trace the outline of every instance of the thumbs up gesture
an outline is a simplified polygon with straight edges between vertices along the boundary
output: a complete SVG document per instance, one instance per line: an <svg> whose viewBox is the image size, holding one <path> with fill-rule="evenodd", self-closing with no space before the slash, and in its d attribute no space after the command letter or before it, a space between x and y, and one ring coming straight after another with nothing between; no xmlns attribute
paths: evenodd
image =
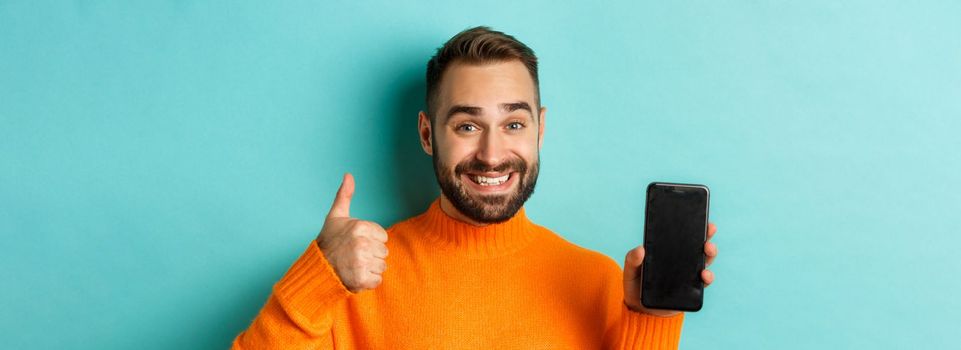
<svg viewBox="0 0 961 350"><path fill-rule="evenodd" d="M350 206L355 187L352 175L347 173L344 177L321 231L316 240L320 249L346 288L352 292L356 293L364 290L376 288L382 281L381 275L386 269L385 259L389 253L385 245L388 239L385 229L376 223L357 219L350 217Z"/></svg>

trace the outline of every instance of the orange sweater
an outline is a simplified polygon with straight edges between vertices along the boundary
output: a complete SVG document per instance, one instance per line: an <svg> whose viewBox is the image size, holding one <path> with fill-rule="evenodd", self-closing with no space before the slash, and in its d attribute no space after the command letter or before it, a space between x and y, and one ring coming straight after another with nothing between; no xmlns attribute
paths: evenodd
<svg viewBox="0 0 961 350"><path fill-rule="evenodd" d="M684 313L672 317L661 317L630 311L623 302L623 277L620 267L608 256L573 245L547 229L531 222L522 209L508 222L478 227L455 220L441 211L438 199L422 214L394 225L387 230L389 255L382 284L374 290L353 294L346 289L313 241L274 288L266 304L251 325L233 341L233 349L635 349L677 349Z"/></svg>

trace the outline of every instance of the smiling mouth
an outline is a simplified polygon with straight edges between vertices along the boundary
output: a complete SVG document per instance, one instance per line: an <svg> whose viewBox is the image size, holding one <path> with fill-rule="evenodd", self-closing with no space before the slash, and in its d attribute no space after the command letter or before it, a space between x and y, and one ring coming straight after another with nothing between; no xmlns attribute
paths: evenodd
<svg viewBox="0 0 961 350"><path fill-rule="evenodd" d="M507 182L511 175L511 173L508 173L498 177L491 177L473 174L467 174L467 177L472 181L481 186L496 186Z"/></svg>

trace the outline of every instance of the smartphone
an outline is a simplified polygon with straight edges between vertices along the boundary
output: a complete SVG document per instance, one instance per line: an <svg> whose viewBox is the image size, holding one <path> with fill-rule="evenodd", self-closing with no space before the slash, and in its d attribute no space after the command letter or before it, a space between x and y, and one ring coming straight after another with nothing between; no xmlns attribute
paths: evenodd
<svg viewBox="0 0 961 350"><path fill-rule="evenodd" d="M641 304L647 308L686 311L699 311L703 303L703 283L700 272L705 269L705 256L704 249L708 224L709 200L709 188L703 185L653 182L648 186L647 193L644 232L645 257L641 269L642 276L641 287Z"/></svg>

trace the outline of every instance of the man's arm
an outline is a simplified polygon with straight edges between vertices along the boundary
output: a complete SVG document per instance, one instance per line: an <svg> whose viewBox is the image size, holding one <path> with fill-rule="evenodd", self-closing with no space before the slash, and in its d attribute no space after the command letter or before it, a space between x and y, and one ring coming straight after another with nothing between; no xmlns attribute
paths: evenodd
<svg viewBox="0 0 961 350"><path fill-rule="evenodd" d="M618 317L607 324L613 324L607 332L605 342L605 349L676 349L679 343L684 314L678 311L646 309L640 302L640 267L643 262L645 252L642 245L628 252L624 265L625 269L621 272L623 284L612 282L610 302L608 311L611 317ZM718 230L713 223L709 223L704 250L707 258L706 267L712 264L718 253L716 245L710 241ZM713 283L714 275L710 270L704 269L701 274L705 287ZM617 280L616 276L609 280Z"/></svg>
<svg viewBox="0 0 961 350"><path fill-rule="evenodd" d="M333 323L332 311L337 304L343 301L352 294L342 283L314 241L310 245L279 282L274 285L273 292L260 312L248 329L236 336L231 349L292 349L296 348L333 349L331 330Z"/></svg>
<svg viewBox="0 0 961 350"><path fill-rule="evenodd" d="M266 304L249 328L238 336L233 343L233 349L332 349L331 329L333 325L333 309L351 295L367 289L374 289L382 282L381 275L386 268L387 249L386 244L388 237L386 231L376 223L350 218L350 205L354 189L354 178L348 172L343 180L320 233L282 279L274 287L273 292Z"/></svg>
<svg viewBox="0 0 961 350"><path fill-rule="evenodd" d="M610 273L608 291L609 295L607 309L608 317L603 349L622 349L643 350L677 349L679 342L685 313L676 313L666 316L659 316L630 309L625 302L624 286L622 282L622 271L615 262L611 262L613 272ZM630 266L626 262L625 266Z"/></svg>

